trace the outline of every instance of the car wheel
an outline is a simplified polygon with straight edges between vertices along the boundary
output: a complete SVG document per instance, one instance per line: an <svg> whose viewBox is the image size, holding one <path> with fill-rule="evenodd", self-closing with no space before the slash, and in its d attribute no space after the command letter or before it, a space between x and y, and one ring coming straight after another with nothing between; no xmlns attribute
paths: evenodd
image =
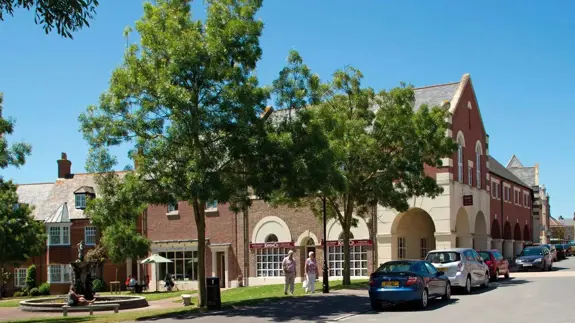
<svg viewBox="0 0 575 323"><path fill-rule="evenodd" d="M544 262L542 266L541 272L542 271L544 271L548 269L548 267L546 263Z"/></svg>
<svg viewBox="0 0 575 323"><path fill-rule="evenodd" d="M424 288L421 295L421 298L418 305L419 309L423 310L427 308L429 299L428 296L428 292L426 288Z"/></svg>
<svg viewBox="0 0 575 323"><path fill-rule="evenodd" d="M445 290L445 293L442 298L443 300L448 301L451 299L451 287L449 282L447 282Z"/></svg>
<svg viewBox="0 0 575 323"><path fill-rule="evenodd" d="M383 307L379 302L371 300L370 303L371 307L373 311L377 311L377 312L382 310L383 308Z"/></svg>
<svg viewBox="0 0 575 323"><path fill-rule="evenodd" d="M487 288L489 288L490 280L490 276L488 272L486 272L484 276L484 282L482 286L482 287Z"/></svg>
<svg viewBox="0 0 575 323"><path fill-rule="evenodd" d="M494 276L492 277L493 281L497 282L499 279L500 274L499 269L497 269Z"/></svg>
<svg viewBox="0 0 575 323"><path fill-rule="evenodd" d="M552 261L549 265L549 266L548 270L551 271L553 270L553 263Z"/></svg>
<svg viewBox="0 0 575 323"><path fill-rule="evenodd" d="M466 294L470 294L471 292L471 279L469 275L466 280L466 283L464 289L464 293Z"/></svg>
<svg viewBox="0 0 575 323"><path fill-rule="evenodd" d="M505 275L504 274L505 279L509 279L510 277L510 270L508 269Z"/></svg>

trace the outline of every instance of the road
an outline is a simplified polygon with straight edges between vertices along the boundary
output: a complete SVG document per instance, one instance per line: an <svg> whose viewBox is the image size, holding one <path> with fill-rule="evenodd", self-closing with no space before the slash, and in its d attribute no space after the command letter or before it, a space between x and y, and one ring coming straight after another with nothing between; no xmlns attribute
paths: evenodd
<svg viewBox="0 0 575 323"><path fill-rule="evenodd" d="M575 293L575 256L570 259L555 263L556 270L549 272L513 273L511 279L492 284L488 290L477 289L470 295L454 295L450 302L434 301L430 303L430 308L425 311L417 311L406 308L399 308L377 313L370 311L365 291L348 294L335 293L325 296L320 294L312 297L289 299L238 310L221 312L203 316L189 316L158 320L153 322L169 323L189 321L196 323L246 323L275 322L334 322L357 323L377 322L396 323L409 323L421 321L434 322L447 322L454 319L466 323L492 322L521 323L541 322L548 323L575 323L575 312L573 308L573 293Z"/></svg>

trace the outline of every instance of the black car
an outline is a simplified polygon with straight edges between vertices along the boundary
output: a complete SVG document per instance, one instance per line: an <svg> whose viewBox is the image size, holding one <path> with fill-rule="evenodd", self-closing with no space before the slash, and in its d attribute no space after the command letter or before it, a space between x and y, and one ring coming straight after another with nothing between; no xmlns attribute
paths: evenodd
<svg viewBox="0 0 575 323"><path fill-rule="evenodd" d="M518 270L521 271L532 269L537 269L543 271L552 269L553 258L548 248L541 246L533 246L529 247L525 247L522 251L517 257L515 261L515 266L516 264Z"/></svg>
<svg viewBox="0 0 575 323"><path fill-rule="evenodd" d="M555 244L555 247L557 251L557 259L560 260L566 259L567 257L565 246L566 245L560 244Z"/></svg>

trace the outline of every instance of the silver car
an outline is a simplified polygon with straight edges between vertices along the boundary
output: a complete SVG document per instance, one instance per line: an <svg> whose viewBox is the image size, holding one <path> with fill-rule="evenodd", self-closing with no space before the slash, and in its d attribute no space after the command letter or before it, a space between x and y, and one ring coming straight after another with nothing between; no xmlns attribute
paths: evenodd
<svg viewBox="0 0 575 323"><path fill-rule="evenodd" d="M466 294L471 293L471 288L481 286L486 288L489 286L490 278L488 266L484 262L480 255L474 250L470 248L451 248L453 249L436 250L430 251L427 255L426 260L432 263L438 271L442 271L449 279L453 287L462 288Z"/></svg>

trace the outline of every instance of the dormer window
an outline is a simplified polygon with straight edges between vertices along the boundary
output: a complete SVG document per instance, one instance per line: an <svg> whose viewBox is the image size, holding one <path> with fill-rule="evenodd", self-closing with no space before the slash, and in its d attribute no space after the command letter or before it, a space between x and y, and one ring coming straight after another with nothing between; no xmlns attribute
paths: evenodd
<svg viewBox="0 0 575 323"><path fill-rule="evenodd" d="M178 211L178 203L170 203L169 205L168 203L167 209L168 213Z"/></svg>
<svg viewBox="0 0 575 323"><path fill-rule="evenodd" d="M87 200L90 198L94 198L95 196L95 192L93 188L94 187L87 186L83 186L74 192L75 196L75 208L78 209L82 209L82 210L86 209L87 204Z"/></svg>

